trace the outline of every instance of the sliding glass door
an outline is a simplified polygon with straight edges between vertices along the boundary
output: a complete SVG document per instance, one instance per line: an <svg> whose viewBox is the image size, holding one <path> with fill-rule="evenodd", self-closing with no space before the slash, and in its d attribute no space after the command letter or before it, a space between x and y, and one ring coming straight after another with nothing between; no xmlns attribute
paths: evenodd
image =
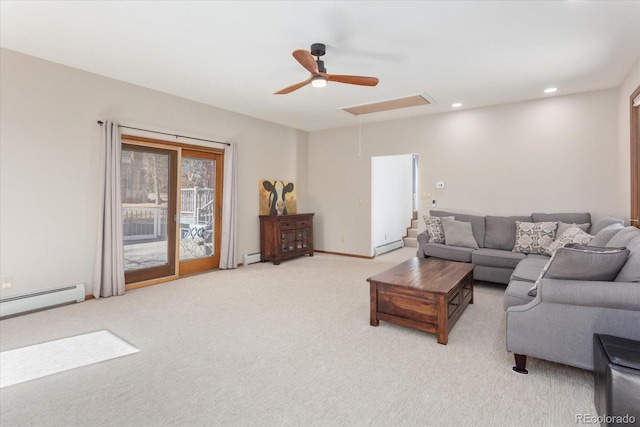
<svg viewBox="0 0 640 427"><path fill-rule="evenodd" d="M176 151L126 144L122 144L121 181L122 203L124 237L125 279L126 283L138 282L168 276L175 275L175 240L176 230L174 221L176 201L175 181L176 177Z"/></svg>
<svg viewBox="0 0 640 427"><path fill-rule="evenodd" d="M121 171L121 182L124 237L125 279L127 284L146 282L140 285L131 285L131 288L164 281L168 278L192 274L218 268L220 257L221 213L223 169L223 151L188 145L171 145L166 142L131 136L123 136Z"/></svg>
<svg viewBox="0 0 640 427"><path fill-rule="evenodd" d="M184 149L181 156L180 189L180 242L179 246L180 274L187 275L219 267L219 259L221 219L219 214L221 204L222 158L220 154Z"/></svg>

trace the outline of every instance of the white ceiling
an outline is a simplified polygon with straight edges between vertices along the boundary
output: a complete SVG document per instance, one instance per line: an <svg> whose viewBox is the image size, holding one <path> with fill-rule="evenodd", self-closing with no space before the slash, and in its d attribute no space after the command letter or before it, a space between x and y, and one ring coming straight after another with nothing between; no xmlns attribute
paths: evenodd
<svg viewBox="0 0 640 427"><path fill-rule="evenodd" d="M614 87L618 86L640 56L640 1L299 1L295 2L259 1L1 1L0 6L0 46L6 48L113 78L295 128L310 131L376 121L451 111L453 102L463 102L463 109ZM297 48L309 49L313 42L325 43L328 49L324 59L328 73L374 76L381 80L376 88L333 83L322 89L307 86L287 95L272 95L277 90L306 79L309 73L290 55ZM338 108L422 93L433 101L433 105L376 113L358 118ZM545 95L542 90L553 85L559 89L554 95Z"/></svg>

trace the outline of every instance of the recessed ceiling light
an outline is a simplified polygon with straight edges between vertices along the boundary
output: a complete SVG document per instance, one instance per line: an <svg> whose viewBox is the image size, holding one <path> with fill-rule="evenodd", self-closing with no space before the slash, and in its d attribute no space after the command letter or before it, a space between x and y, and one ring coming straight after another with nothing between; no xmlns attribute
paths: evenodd
<svg viewBox="0 0 640 427"><path fill-rule="evenodd" d="M544 93L553 93L557 91L557 88L553 87L549 88L548 88L544 90Z"/></svg>
<svg viewBox="0 0 640 427"><path fill-rule="evenodd" d="M451 106L455 108L461 107L462 105L462 103L453 103Z"/></svg>

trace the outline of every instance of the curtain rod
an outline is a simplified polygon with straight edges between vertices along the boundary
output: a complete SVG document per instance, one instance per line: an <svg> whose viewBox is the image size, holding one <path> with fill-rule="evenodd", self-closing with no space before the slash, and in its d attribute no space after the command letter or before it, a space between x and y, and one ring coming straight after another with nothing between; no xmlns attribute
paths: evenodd
<svg viewBox="0 0 640 427"><path fill-rule="evenodd" d="M211 140L193 137L181 135L162 132L151 130L132 127L120 125L117 125L121 128L123 128L142 131L165 135L178 137L185 138L202 141L215 143L219 144L223 144L228 146L232 145L230 143L222 142ZM99 120L97 122L101 127L104 122Z"/></svg>

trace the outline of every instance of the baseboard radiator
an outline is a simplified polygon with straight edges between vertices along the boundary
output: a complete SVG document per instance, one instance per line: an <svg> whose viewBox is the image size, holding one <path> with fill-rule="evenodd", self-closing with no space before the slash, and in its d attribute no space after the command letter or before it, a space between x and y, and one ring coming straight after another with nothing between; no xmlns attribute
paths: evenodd
<svg viewBox="0 0 640 427"><path fill-rule="evenodd" d="M24 313L76 302L81 302L85 300L85 287L83 282L79 284L53 289L27 294L18 295L4 298L0 298L0 318Z"/></svg>
<svg viewBox="0 0 640 427"><path fill-rule="evenodd" d="M383 254L403 247L403 241L401 240L396 240L398 241L391 242L374 248L374 256L378 256Z"/></svg>
<svg viewBox="0 0 640 427"><path fill-rule="evenodd" d="M243 265L246 266L250 264L260 262L261 254L260 252L255 252L257 253L244 254L243 259Z"/></svg>

